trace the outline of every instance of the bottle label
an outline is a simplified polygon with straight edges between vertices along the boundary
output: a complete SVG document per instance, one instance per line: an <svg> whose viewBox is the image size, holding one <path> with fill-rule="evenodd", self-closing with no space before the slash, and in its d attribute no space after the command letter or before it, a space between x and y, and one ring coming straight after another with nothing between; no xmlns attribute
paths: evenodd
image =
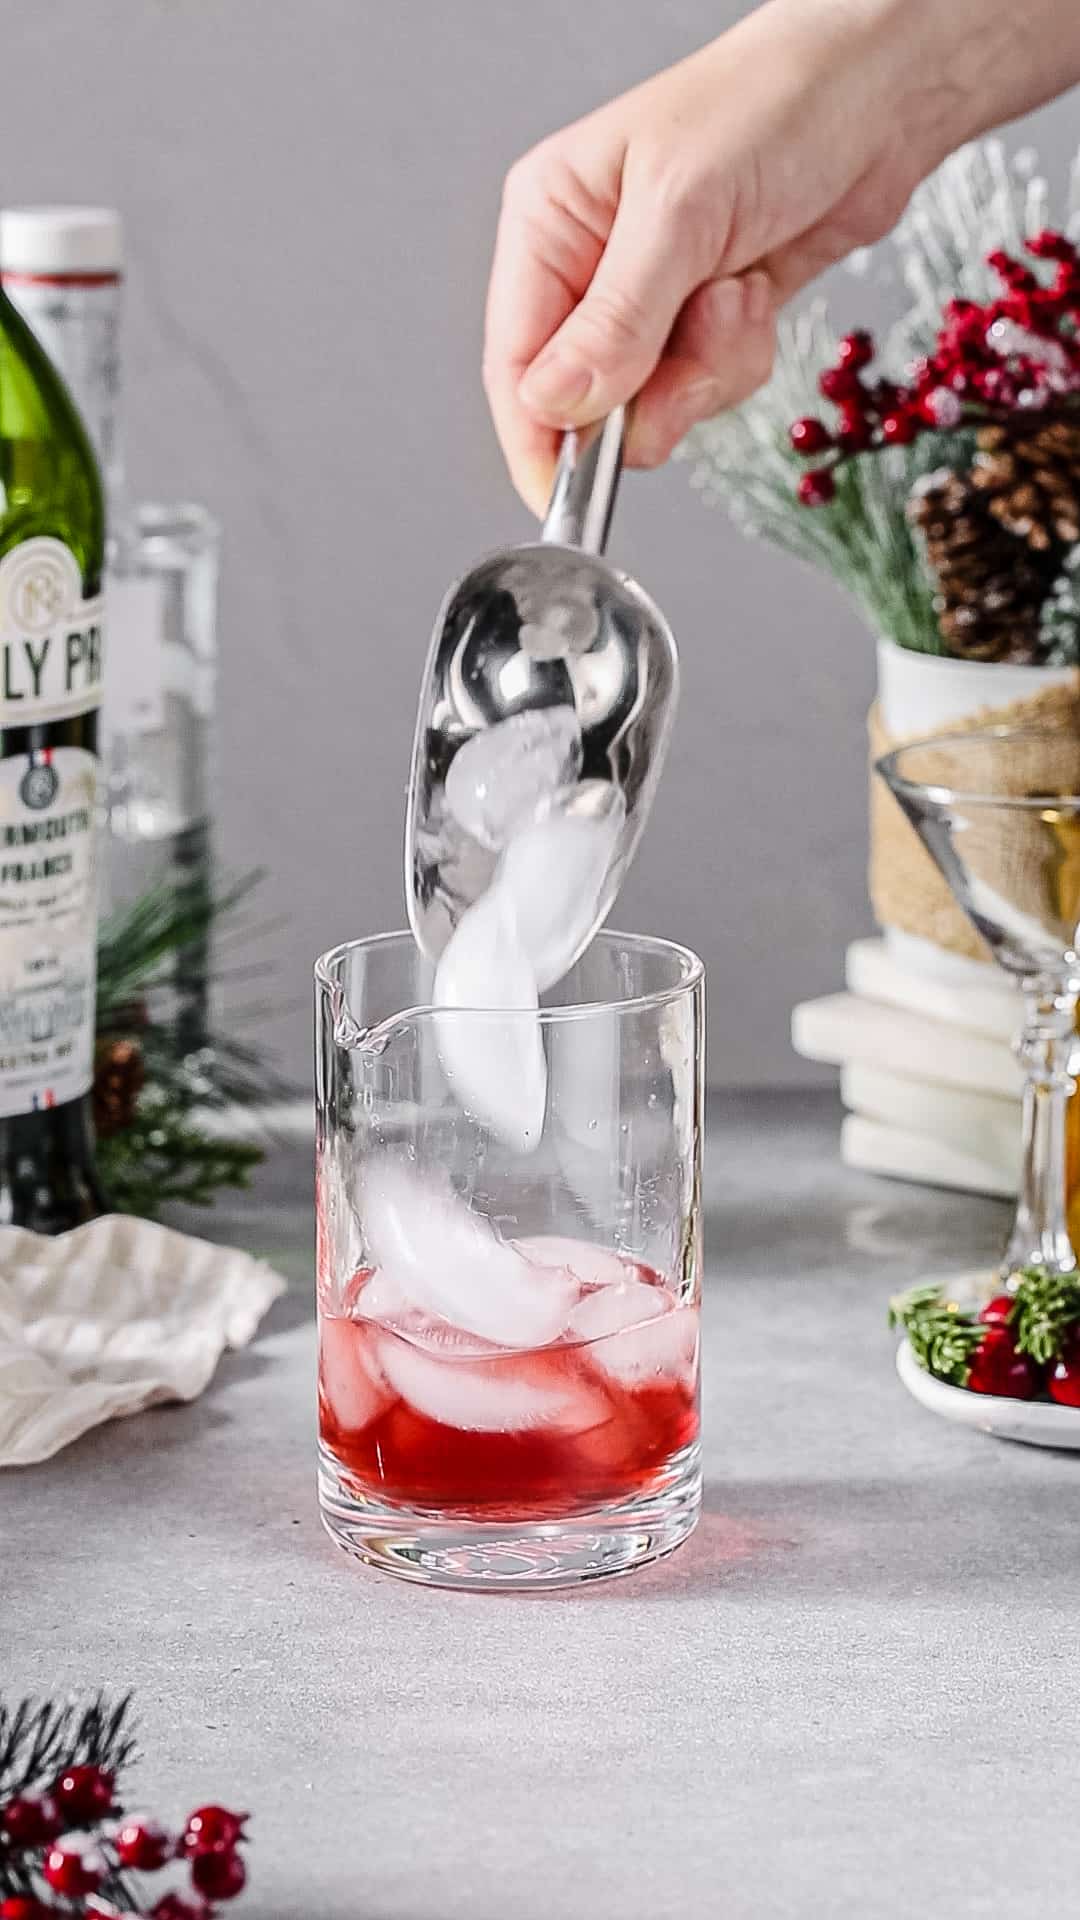
<svg viewBox="0 0 1080 1920"><path fill-rule="evenodd" d="M33 725L83 714L101 703L104 660L102 596L84 601L78 563L69 548L58 539L41 535L21 543L0 560L0 729Z"/></svg>
<svg viewBox="0 0 1080 1920"><path fill-rule="evenodd" d="M84 749L58 747L0 759L0 1118L58 1105L83 1095L92 1084L95 1023L96 947L96 823L98 760Z"/></svg>

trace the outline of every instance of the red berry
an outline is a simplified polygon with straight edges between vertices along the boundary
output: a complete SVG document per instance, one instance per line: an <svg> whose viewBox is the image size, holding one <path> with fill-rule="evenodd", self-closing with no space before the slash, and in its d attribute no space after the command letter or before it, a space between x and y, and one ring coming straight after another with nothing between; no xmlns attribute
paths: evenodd
<svg viewBox="0 0 1080 1920"><path fill-rule="evenodd" d="M33 1897L21 1896L11 1896L0 1901L0 1920L47 1920L55 1913L55 1909L48 1907Z"/></svg>
<svg viewBox="0 0 1080 1920"><path fill-rule="evenodd" d="M1027 249L1034 257L1066 261L1073 261L1076 257L1076 248L1062 233L1051 230L1044 230L1029 238L1026 243Z"/></svg>
<svg viewBox="0 0 1080 1920"><path fill-rule="evenodd" d="M67 1898L75 1898L94 1892L107 1874L107 1862L97 1845L85 1843L77 1836L68 1836L48 1848L43 1869L44 1877L52 1889Z"/></svg>
<svg viewBox="0 0 1080 1920"><path fill-rule="evenodd" d="M1048 1385L1049 1396L1057 1403L1072 1407L1080 1407L1080 1334L1074 1331L1050 1374Z"/></svg>
<svg viewBox="0 0 1080 1920"><path fill-rule="evenodd" d="M201 1853L192 1862L192 1880L198 1891L211 1901L232 1899L242 1891L246 1881L246 1870L241 1856L235 1851Z"/></svg>
<svg viewBox="0 0 1080 1920"><path fill-rule="evenodd" d="M998 248L986 255L986 263L1001 279L1008 286L1023 285L1026 280L1030 280L1035 285L1034 278L1024 266L1003 249Z"/></svg>
<svg viewBox="0 0 1080 1920"><path fill-rule="evenodd" d="M110 1810L113 1804L114 1778L112 1773L100 1767L86 1764L74 1766L68 1769L54 1781L52 1790L65 1822L74 1826L95 1822Z"/></svg>
<svg viewBox="0 0 1080 1920"><path fill-rule="evenodd" d="M883 380L876 383L872 391L872 402L879 416L898 410L906 401L908 397L905 391L893 382Z"/></svg>
<svg viewBox="0 0 1080 1920"><path fill-rule="evenodd" d="M831 472L827 469L810 470L802 476L798 482L797 495L803 506L814 507L828 505L835 497L835 482Z"/></svg>
<svg viewBox="0 0 1080 1920"><path fill-rule="evenodd" d="M872 428L861 408L849 404L841 409L841 424L837 438L841 450L846 454L855 454L866 450L872 443Z"/></svg>
<svg viewBox="0 0 1080 1920"><path fill-rule="evenodd" d="M11 1845L16 1848L31 1848L43 1845L55 1837L64 1824L50 1795L45 1794L38 1796L24 1795L13 1798L3 1808L0 1821Z"/></svg>
<svg viewBox="0 0 1080 1920"><path fill-rule="evenodd" d="M1058 1360L1049 1376L1048 1389L1051 1399L1059 1404L1076 1408L1080 1406L1080 1358Z"/></svg>
<svg viewBox="0 0 1080 1920"><path fill-rule="evenodd" d="M919 410L922 420L932 428L951 431L959 427L963 419L963 405L958 395L946 386L934 384L924 393L919 402ZM935 373L931 378L938 379Z"/></svg>
<svg viewBox="0 0 1080 1920"><path fill-rule="evenodd" d="M180 1851L190 1856L231 1852L244 1837L243 1830L248 1817L246 1813L239 1814L217 1805L211 1804L196 1809L187 1820L180 1843Z"/></svg>
<svg viewBox="0 0 1080 1920"><path fill-rule="evenodd" d="M978 1315L980 1322L987 1325L1006 1325L1009 1321L1016 1304L1014 1297L1006 1292L993 1297L983 1306Z"/></svg>
<svg viewBox="0 0 1080 1920"><path fill-rule="evenodd" d="M209 1910L202 1898L190 1899L180 1894L173 1892L162 1897L150 1911L150 1920L207 1920Z"/></svg>
<svg viewBox="0 0 1080 1920"><path fill-rule="evenodd" d="M122 1866L137 1871L151 1872L159 1870L173 1854L173 1844L170 1836L162 1826L151 1820L136 1816L128 1816L119 1826L113 1838L113 1845L118 1860Z"/></svg>
<svg viewBox="0 0 1080 1920"><path fill-rule="evenodd" d="M826 399L839 403L855 399L861 391L857 370L840 366L822 371L818 383L819 390Z"/></svg>
<svg viewBox="0 0 1080 1920"><path fill-rule="evenodd" d="M974 375L973 383L984 399L991 405L997 405L1009 410L1015 408L1019 391L1015 381L1006 371L996 368Z"/></svg>
<svg viewBox="0 0 1080 1920"><path fill-rule="evenodd" d="M884 441L889 445L907 445L914 441L918 432L918 424L912 412L905 410L898 410L884 414L881 423L881 430Z"/></svg>
<svg viewBox="0 0 1080 1920"><path fill-rule="evenodd" d="M873 337L863 329L849 333L840 339L838 350L838 363L842 369L861 369L870 364L874 358L875 348Z"/></svg>
<svg viewBox="0 0 1080 1920"><path fill-rule="evenodd" d="M969 1361L968 1389L974 1392L1026 1400L1033 1397L1039 1384L1037 1369L1028 1357L1017 1352L1011 1331L1005 1326L990 1324Z"/></svg>
<svg viewBox="0 0 1080 1920"><path fill-rule="evenodd" d="M792 447L801 454L811 455L828 450L833 444L832 437L821 420L811 417L805 417L794 421L789 430L789 436Z"/></svg>

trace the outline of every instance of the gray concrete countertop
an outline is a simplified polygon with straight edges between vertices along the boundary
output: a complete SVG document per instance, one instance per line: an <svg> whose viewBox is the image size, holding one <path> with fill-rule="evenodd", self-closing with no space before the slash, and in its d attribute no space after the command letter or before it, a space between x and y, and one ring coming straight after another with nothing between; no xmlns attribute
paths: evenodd
<svg viewBox="0 0 1080 1920"><path fill-rule="evenodd" d="M16 1690L100 1683L137 1690L145 1752L135 1796L174 1816L207 1796L252 1808L251 1888L235 1911L265 1920L688 1920L1043 1918L1074 1907L1080 1840L1074 1805L1078 1763L1080 1460L1006 1446L938 1423L897 1384L883 1307L888 1293L924 1271L975 1264L1001 1245L1003 1208L858 1177L838 1167L834 1101L794 1095L722 1102L712 1113L707 1175L706 1514L696 1539L668 1563L579 1595L482 1599L415 1589L369 1573L331 1549L315 1520L309 1155L283 1152L250 1201L202 1227L270 1256L295 1282L251 1351L227 1359L204 1400L102 1428L51 1464L0 1477L3 1687Z"/></svg>

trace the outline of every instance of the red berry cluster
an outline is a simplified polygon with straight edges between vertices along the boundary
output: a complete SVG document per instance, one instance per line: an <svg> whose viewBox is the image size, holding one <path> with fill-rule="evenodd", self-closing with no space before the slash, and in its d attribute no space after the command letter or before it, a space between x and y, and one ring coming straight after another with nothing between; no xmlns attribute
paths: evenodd
<svg viewBox="0 0 1080 1920"><path fill-rule="evenodd" d="M241 1853L247 1816L213 1804L196 1808L177 1835L146 1816L123 1813L115 1803L113 1774L100 1766L84 1765L67 1768L43 1791L19 1794L0 1806L0 1870L6 1860L17 1859L22 1883L43 1881L41 1894L14 1894L0 1900L0 1920L48 1920L48 1916L77 1914L81 1920L132 1920L145 1912L159 1920L213 1920L214 1903L234 1899L246 1884L246 1870ZM116 1878L129 1872L156 1873L173 1861L184 1861L190 1870L191 1892L168 1891L150 1908L120 1908L109 1896Z"/></svg>
<svg viewBox="0 0 1080 1920"><path fill-rule="evenodd" d="M987 262L1003 284L998 298L982 304L959 298L947 303L932 354L914 364L904 385L869 377L876 350L873 336L860 330L841 339L836 362L819 376L821 395L839 409L834 428L815 416L798 419L790 428L791 445L800 456L830 458L801 476L796 492L804 506L823 506L835 498L835 470L857 454L884 447L908 445L923 434L1009 419L1019 412L1060 413L1080 394L1080 251L1065 235L1046 230L1026 242L1032 258L1054 265L1048 281L1001 249L989 254Z"/></svg>
<svg viewBox="0 0 1080 1920"><path fill-rule="evenodd" d="M1070 1329L1055 1357L1041 1365L1018 1347L1015 1325L1017 1304L1015 1296L1004 1293L990 1300L977 1316L985 1331L969 1358L967 1389L984 1394L1030 1400L1045 1391L1053 1401L1072 1407L1080 1407L1080 1328Z"/></svg>
<svg viewBox="0 0 1080 1920"><path fill-rule="evenodd" d="M934 1284L915 1288L891 1303L890 1323L904 1329L917 1359L928 1371L949 1383L980 1394L1026 1400L1044 1396L1067 1407L1080 1407L1080 1272L1058 1274L1033 1266L1017 1274L1010 1292L999 1294L977 1310L952 1302Z"/></svg>

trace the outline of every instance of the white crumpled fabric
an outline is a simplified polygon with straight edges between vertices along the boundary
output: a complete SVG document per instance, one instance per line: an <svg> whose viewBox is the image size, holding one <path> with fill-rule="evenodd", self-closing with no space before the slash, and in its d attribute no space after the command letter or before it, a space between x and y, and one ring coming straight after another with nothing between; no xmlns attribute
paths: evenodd
<svg viewBox="0 0 1080 1920"><path fill-rule="evenodd" d="M286 1281L264 1262L143 1220L113 1214L52 1239L12 1227L0 1228L0 1466L26 1465L48 1459L93 1426L161 1402L194 1399L206 1388L225 1349L246 1346L271 1303L285 1290Z"/></svg>

